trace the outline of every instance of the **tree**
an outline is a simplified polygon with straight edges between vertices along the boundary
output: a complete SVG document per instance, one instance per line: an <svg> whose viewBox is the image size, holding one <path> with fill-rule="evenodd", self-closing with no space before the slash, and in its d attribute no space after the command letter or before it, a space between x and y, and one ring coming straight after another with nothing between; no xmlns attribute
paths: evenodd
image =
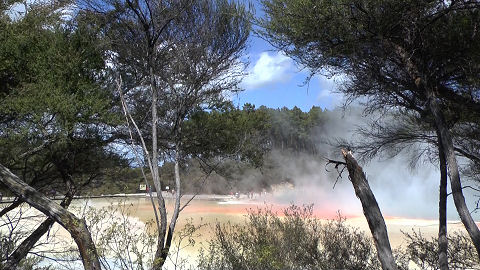
<svg viewBox="0 0 480 270"><path fill-rule="evenodd" d="M358 197L361 202L364 214L366 218L371 232L373 236L379 259L384 270L394 270L398 269L393 255L388 236L386 225L375 197L371 190L362 168L358 164L350 152L342 149L342 154L345 161L344 163L337 163L336 166L340 164L344 165L347 169L349 174L349 178L354 188L356 196Z"/></svg>
<svg viewBox="0 0 480 270"><path fill-rule="evenodd" d="M0 162L20 176L22 182L36 189L41 194L51 196L55 193L63 193L65 197L60 205L67 208L74 196L101 174L102 170L113 165L126 164L108 145L118 138L112 132L119 119L112 108L112 96L102 84L104 80L101 72L104 67L103 50L99 45L101 41L95 32L74 18L67 20L62 19L61 12L69 2L54 5L38 4L25 4L25 15L14 20L7 16L0 19L2 31L0 46L0 123L2 130L0 137L0 145L3 151L0 155ZM20 261L25 257L35 244L51 227L55 221L55 207L44 208L47 219L36 228L31 234L16 245L14 250L5 259L3 268L8 269L16 269ZM16 201L2 211L1 215L14 209L26 200L23 195L17 194L23 190L9 190L17 197ZM94 252L84 250L90 246L83 245L78 249L85 254ZM63 222L66 226L71 225L70 230L81 223L73 224Z"/></svg>
<svg viewBox="0 0 480 270"><path fill-rule="evenodd" d="M183 158L189 155L183 144L183 122L199 107L206 107L222 98L223 92L236 90L239 82L241 59L250 30L249 13L243 5L223 0L215 1L193 1L189 0L177 1L127 1L83 1L81 5L86 19L99 26L109 41L113 71L122 81L118 86L126 119L129 124L132 142L134 150L140 145L141 153L136 153L139 163L144 162L149 168L157 194L156 203L152 200L158 226L158 240L153 269L160 269L168 255L177 219L183 206L180 205L181 192L180 166ZM160 179L158 167L161 157L165 161L174 161L175 189L175 204L170 221L167 221L167 211L162 193L163 188ZM152 117L146 118L147 113Z"/></svg>
<svg viewBox="0 0 480 270"><path fill-rule="evenodd" d="M447 229L447 165L442 144L436 136L430 125L422 124L421 119L417 119L414 115L395 115L387 118L394 117L397 121L393 122L389 119L382 121L376 121L372 123L370 128L362 128L358 130L362 137L362 141L355 144L354 149L363 157L368 159L382 153L386 153L390 156L394 156L402 152L410 151L412 161L410 165L415 166L419 159L429 159L433 164L438 163L440 172L439 199L439 222L438 245L438 262L441 269L448 269L448 263L447 252L448 248Z"/></svg>
<svg viewBox="0 0 480 270"><path fill-rule="evenodd" d="M24 200L29 204L46 215L65 228L70 234L76 243L78 247L84 268L87 270L100 270L100 264L95 246L84 220L78 218L70 212L65 209L22 181L15 175L2 165L0 165L0 179L3 185L4 185L17 196Z"/></svg>
<svg viewBox="0 0 480 270"><path fill-rule="evenodd" d="M264 153L269 150L270 139L267 134L270 127L270 118L267 112L263 110L256 110L253 105L247 104L241 109L235 108L231 102L222 102L208 112L200 108L192 111L185 123L182 129L183 134L181 138L184 151L189 154L191 158L197 158L204 161L203 164L208 163L209 160L223 158L240 161L244 161L257 167L262 165ZM220 170L217 166L216 170Z"/></svg>
<svg viewBox="0 0 480 270"><path fill-rule="evenodd" d="M478 74L479 46L479 37L476 33L480 3L476 1L380 1L350 1L330 2L267 0L263 2L267 16L261 23L265 27L264 36L278 48L283 50L301 64L311 69L313 73L323 71L332 74L343 74L347 80L341 90L350 99L365 97L368 110L391 110L416 114L423 123L431 125L443 147L448 167L449 176L456 208L480 256L480 232L473 220L465 203L455 151L452 122L448 122L450 114L476 126L475 119L480 111Z"/></svg>

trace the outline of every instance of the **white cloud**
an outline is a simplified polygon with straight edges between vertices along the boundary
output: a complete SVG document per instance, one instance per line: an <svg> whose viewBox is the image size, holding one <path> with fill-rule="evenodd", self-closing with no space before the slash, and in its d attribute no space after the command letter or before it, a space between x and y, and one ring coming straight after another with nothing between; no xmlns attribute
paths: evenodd
<svg viewBox="0 0 480 270"><path fill-rule="evenodd" d="M287 56L282 52L278 52L271 55L267 52L262 52L259 58L256 62L254 66L249 71L247 76L243 79L242 86L246 89L253 89L261 87L270 84L278 82L285 82L289 80L292 76L294 69L293 60Z"/></svg>
<svg viewBox="0 0 480 270"><path fill-rule="evenodd" d="M26 9L25 6L25 4L19 3L13 3L9 8L5 10L5 14L10 17L11 20L15 21L20 19L24 17Z"/></svg>
<svg viewBox="0 0 480 270"><path fill-rule="evenodd" d="M52 4L57 4L57 2L50 0L27 0L23 2L17 2L13 4L7 9L6 8L5 14L9 16L11 20L17 21L24 18L24 17L28 11L36 6L43 6ZM73 4L61 5L56 5L59 7L55 11L60 15L60 19L64 22L70 21L73 17L76 9L76 5L72 3Z"/></svg>

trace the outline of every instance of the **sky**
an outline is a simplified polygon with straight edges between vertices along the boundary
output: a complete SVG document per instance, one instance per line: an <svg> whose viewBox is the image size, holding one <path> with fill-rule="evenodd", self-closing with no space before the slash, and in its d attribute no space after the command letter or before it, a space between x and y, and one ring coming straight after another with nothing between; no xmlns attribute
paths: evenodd
<svg viewBox="0 0 480 270"><path fill-rule="evenodd" d="M319 106L323 109L332 109L341 104L342 100L340 95L333 93L336 86L334 79L330 79L320 75L316 75L310 80L308 84L305 83L309 75L309 71L296 65L296 63L282 52L277 50L266 41L254 35L251 35L246 57L249 63L246 71L247 75L242 81L241 86L244 90L232 98L233 102L240 107L246 103L250 103L256 106L264 105L271 108L279 108L284 107L293 108L295 105L304 111L308 111L313 106ZM263 12L258 0L253 2L256 12L256 16L262 16Z"/></svg>

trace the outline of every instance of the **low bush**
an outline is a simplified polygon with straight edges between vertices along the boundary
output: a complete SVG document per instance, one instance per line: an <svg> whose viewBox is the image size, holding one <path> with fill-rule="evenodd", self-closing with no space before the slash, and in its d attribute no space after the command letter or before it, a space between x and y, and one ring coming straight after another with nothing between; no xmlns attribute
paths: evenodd
<svg viewBox="0 0 480 270"><path fill-rule="evenodd" d="M204 270L233 269L238 270L273 269L376 269L379 265L374 247L370 239L362 232L345 224L345 219L340 216L335 220L323 224L313 216L312 205L300 207L294 205L287 208L279 215L269 208L250 211L247 216L246 224L242 225L230 224L215 224L215 235L206 249L201 250L199 259L198 268Z"/></svg>
<svg viewBox="0 0 480 270"><path fill-rule="evenodd" d="M344 217L339 215L337 219L326 222L322 222L313 216L312 205L300 207L292 205L279 214L275 212L270 208L251 210L246 217L246 222L242 225L227 223L222 225L217 223L214 227L214 237L200 253L197 269L204 270L250 270L329 269L373 270L381 268L371 236L353 227L347 225ZM439 269L438 262L438 247L436 238L427 239L419 232L412 231L412 233L404 233L406 245L394 251L394 254L399 270L416 269L434 270ZM450 269L480 269L480 263L476 254L473 244L468 236L458 232L454 232L449 237L449 246L448 253Z"/></svg>

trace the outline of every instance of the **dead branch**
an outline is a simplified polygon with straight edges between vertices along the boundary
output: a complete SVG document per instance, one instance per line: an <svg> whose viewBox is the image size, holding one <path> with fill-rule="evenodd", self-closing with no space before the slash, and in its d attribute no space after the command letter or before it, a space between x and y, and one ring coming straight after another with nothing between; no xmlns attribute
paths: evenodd
<svg viewBox="0 0 480 270"><path fill-rule="evenodd" d="M360 199L365 217L366 217L370 230L373 236L375 245L377 250L378 257L381 263L383 270L398 270L393 256L385 222L375 197L369 185L362 167L359 166L350 151L341 149L349 174L350 180L354 188L356 196Z"/></svg>
<svg viewBox="0 0 480 270"><path fill-rule="evenodd" d="M338 174L333 186L332 189L334 189L337 183L342 177L342 175L346 167L346 162L338 161L329 159L325 157L323 157L327 162L325 166L325 170L328 172L331 172L327 169L328 165L335 165L334 167ZM341 168L339 167L342 166Z"/></svg>

